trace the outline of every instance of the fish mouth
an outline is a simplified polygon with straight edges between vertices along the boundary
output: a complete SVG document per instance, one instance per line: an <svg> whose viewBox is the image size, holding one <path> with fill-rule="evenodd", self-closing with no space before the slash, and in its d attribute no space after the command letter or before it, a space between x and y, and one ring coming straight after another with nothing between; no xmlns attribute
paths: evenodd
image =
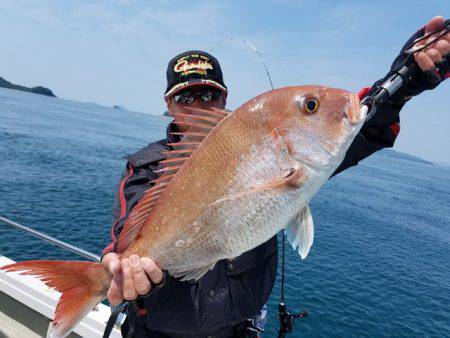
<svg viewBox="0 0 450 338"><path fill-rule="evenodd" d="M360 109L360 100L357 95L353 93L349 93L348 102L345 113L347 118L350 123L355 125L360 123L360 122L364 120L367 114L367 110L366 108L365 110L363 105Z"/></svg>

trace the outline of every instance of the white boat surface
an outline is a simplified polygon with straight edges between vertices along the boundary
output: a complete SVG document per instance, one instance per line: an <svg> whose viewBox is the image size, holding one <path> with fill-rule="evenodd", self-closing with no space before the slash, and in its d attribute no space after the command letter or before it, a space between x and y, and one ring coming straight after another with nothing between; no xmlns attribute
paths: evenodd
<svg viewBox="0 0 450 338"><path fill-rule="evenodd" d="M8 272L0 271L0 338L6 337L15 338L24 338L45 337L50 322L53 316L54 312L60 293L47 286L38 279L32 276L22 276L15 272ZM72 338L79 337L93 338L102 337L107 322L111 313L110 308L103 304L99 304L96 308L89 313L74 329L68 337ZM120 328L116 325L110 335L111 338L121 338ZM0 266L15 263L15 262L4 256L0 256Z"/></svg>

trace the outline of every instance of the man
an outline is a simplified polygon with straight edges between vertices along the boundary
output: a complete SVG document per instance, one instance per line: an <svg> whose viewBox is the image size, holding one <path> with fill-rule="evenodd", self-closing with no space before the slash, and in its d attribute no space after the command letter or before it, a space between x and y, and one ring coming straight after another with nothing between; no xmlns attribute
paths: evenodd
<svg viewBox="0 0 450 338"><path fill-rule="evenodd" d="M169 124L167 139L153 143L133 154L126 157L128 161L116 201L115 220L111 233L113 241L105 250L102 263L115 275L107 296L111 304L116 305L125 300L134 300L128 308L128 319L122 328L125 337L257 337L258 327L251 318L257 316L270 295L275 280L277 267L277 236L231 261L219 261L214 268L196 282L181 282L165 274L150 258L133 255L128 259L120 261L116 252L116 242L129 212L151 185L150 181L158 177L159 162L165 158L163 153L171 148L168 144L181 141L169 132L186 130L186 128ZM399 131L399 112L407 100L427 89L432 89L449 76L450 48L450 33L447 32L427 48L413 56L420 69L409 84L405 86L380 108L372 119L365 123L349 149L343 162L334 174L355 165L364 158L385 147L392 147ZM225 107L227 93L219 63L212 55L199 51L189 51L177 56L169 62L167 73L168 86L165 95L169 114L177 121L183 121L183 115L192 113L192 108L208 109ZM435 17L409 40L403 49L412 46L415 39L442 26L444 22L443 17ZM372 86L361 91L360 98L368 95L377 89L385 79L381 79ZM401 55L394 63L386 78L403 64ZM426 39L413 46L417 48L432 40Z"/></svg>

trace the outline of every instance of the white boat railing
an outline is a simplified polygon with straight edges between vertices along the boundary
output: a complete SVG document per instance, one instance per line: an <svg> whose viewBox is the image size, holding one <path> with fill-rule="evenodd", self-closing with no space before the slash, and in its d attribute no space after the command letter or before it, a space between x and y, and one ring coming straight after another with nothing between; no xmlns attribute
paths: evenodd
<svg viewBox="0 0 450 338"><path fill-rule="evenodd" d="M60 293L47 286L37 278L30 276L23 276L16 272L8 272L0 271L0 292L12 298L11 302L18 302L35 311L43 316L48 318L47 323L52 319ZM98 304L96 308L89 313L73 330L78 336L93 338L102 337L108 320L111 314L110 308L103 304ZM82 249L42 233L0 216L0 222L26 232L45 241L49 242L94 261L99 261L101 257ZM116 325L110 335L111 338L121 338L120 325ZM15 263L14 261L4 256L0 256L0 266ZM6 336L11 337L27 337L27 335L16 333L21 331L20 330ZM117 322L122 323L126 316L120 316ZM18 323L17 327L22 326L26 328L28 323ZM5 333L0 330L0 336ZM8 306L8 304L2 304L2 306ZM4 316L1 318L8 318L8 316ZM11 318L12 322L16 318Z"/></svg>
<svg viewBox="0 0 450 338"><path fill-rule="evenodd" d="M38 238L58 246L64 249L78 254L84 257L94 261L100 261L100 257L90 252L83 249L77 247L68 243L57 239L41 232L20 224L4 217L0 216L0 222L1 222L19 230L26 232Z"/></svg>

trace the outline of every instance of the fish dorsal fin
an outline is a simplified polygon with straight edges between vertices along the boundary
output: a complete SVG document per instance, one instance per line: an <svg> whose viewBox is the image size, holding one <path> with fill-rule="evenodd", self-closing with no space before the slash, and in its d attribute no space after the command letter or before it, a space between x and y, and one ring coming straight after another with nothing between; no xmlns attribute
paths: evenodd
<svg viewBox="0 0 450 338"><path fill-rule="evenodd" d="M314 226L312 217L309 206L308 205L300 212L295 220L291 225L286 228L286 233L288 240L293 248L297 250L302 259L306 258L313 243L314 233Z"/></svg>
<svg viewBox="0 0 450 338"><path fill-rule="evenodd" d="M171 122L176 125L186 125L190 128L185 132L172 132L172 134L181 137L181 142L167 144L174 149L164 153L166 159L159 162L163 168L154 172L160 174L159 178L151 181L154 185L144 193L142 197L133 209L125 222L124 227L119 237L118 246L118 252L121 253L128 249L137 238L141 229L160 201L166 187L195 150L202 142L212 129L227 116L231 113L229 111L214 108L211 110L188 108L193 114L172 114L175 116L183 117L184 122L175 121Z"/></svg>

